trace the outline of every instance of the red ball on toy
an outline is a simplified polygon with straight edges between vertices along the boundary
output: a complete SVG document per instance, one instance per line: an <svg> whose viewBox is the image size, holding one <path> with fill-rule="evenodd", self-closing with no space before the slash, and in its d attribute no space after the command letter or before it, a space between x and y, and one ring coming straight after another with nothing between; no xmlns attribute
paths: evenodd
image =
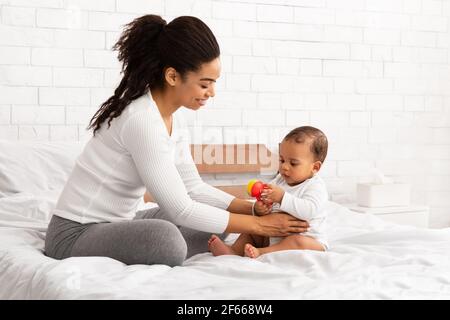
<svg viewBox="0 0 450 320"><path fill-rule="evenodd" d="M256 198L260 201L261 199L261 194L263 190L266 186L267 185L262 182L258 180L255 179L251 180L250 180L247 186L247 191L249 195Z"/></svg>

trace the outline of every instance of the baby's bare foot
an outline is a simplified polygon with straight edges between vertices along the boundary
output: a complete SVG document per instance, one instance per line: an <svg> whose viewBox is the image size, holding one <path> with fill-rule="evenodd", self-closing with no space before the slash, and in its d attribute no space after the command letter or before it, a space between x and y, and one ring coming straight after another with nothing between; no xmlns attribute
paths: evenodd
<svg viewBox="0 0 450 320"><path fill-rule="evenodd" d="M210 239L208 241L208 247L211 252L214 256L227 255L236 255L236 254L232 249L232 248L225 244L218 236L214 235L212 235Z"/></svg>
<svg viewBox="0 0 450 320"><path fill-rule="evenodd" d="M250 244L249 243L245 245L245 251L244 249L245 256L252 258L256 258L260 256L261 254L259 250Z"/></svg>
<svg viewBox="0 0 450 320"><path fill-rule="evenodd" d="M208 249L210 245L213 240L217 238L217 236L216 235L212 235L208 241Z"/></svg>

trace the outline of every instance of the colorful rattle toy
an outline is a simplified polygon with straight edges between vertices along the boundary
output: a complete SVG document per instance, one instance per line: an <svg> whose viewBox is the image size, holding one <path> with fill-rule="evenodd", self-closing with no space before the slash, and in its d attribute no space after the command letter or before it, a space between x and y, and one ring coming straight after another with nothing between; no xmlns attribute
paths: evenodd
<svg viewBox="0 0 450 320"><path fill-rule="evenodd" d="M247 187L247 191L250 196L255 197L259 201L261 201L261 194L263 190L266 186L267 185L257 179L253 179L249 181Z"/></svg>

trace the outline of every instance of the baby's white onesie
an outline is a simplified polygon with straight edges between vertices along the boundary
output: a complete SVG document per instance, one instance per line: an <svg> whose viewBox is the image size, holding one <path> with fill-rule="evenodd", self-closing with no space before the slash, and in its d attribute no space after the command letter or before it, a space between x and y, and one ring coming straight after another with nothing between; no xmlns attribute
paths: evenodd
<svg viewBox="0 0 450 320"><path fill-rule="evenodd" d="M281 204L275 204L272 211L283 211L297 218L308 221L310 226L309 231L300 234L302 235L312 237L321 243L328 250L328 244L326 234L326 222L327 214L325 206L328 201L328 194L326 186L323 180L317 175L310 178L295 186L288 185L279 173L270 183L281 187L285 192ZM283 239L282 237L270 237L270 245L277 243Z"/></svg>

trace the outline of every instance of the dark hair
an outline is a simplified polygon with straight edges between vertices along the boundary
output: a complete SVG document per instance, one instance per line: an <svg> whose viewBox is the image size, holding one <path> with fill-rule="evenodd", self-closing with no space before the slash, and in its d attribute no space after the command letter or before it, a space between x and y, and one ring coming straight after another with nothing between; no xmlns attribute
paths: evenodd
<svg viewBox="0 0 450 320"><path fill-rule="evenodd" d="M157 15L145 15L134 20L126 26L117 43L113 46L113 50L118 50L118 58L122 63L122 80L111 97L102 104L89 123L88 129L93 129L93 135L98 130L103 122L108 119L108 128L113 119L119 116L125 108L129 104L135 99L145 94L148 89L164 88L164 70L171 66L184 78L187 72L198 70L202 64L211 61L220 56L220 50L216 39L209 27L198 18L190 16L182 16L175 19L168 24L164 19Z"/></svg>
<svg viewBox="0 0 450 320"><path fill-rule="evenodd" d="M304 143L310 141L310 149L313 154L316 161L320 161L323 163L327 155L328 145L328 141L326 135L320 130L314 127L308 126L303 126L294 129L287 134L283 140L286 141L294 141L297 143Z"/></svg>

